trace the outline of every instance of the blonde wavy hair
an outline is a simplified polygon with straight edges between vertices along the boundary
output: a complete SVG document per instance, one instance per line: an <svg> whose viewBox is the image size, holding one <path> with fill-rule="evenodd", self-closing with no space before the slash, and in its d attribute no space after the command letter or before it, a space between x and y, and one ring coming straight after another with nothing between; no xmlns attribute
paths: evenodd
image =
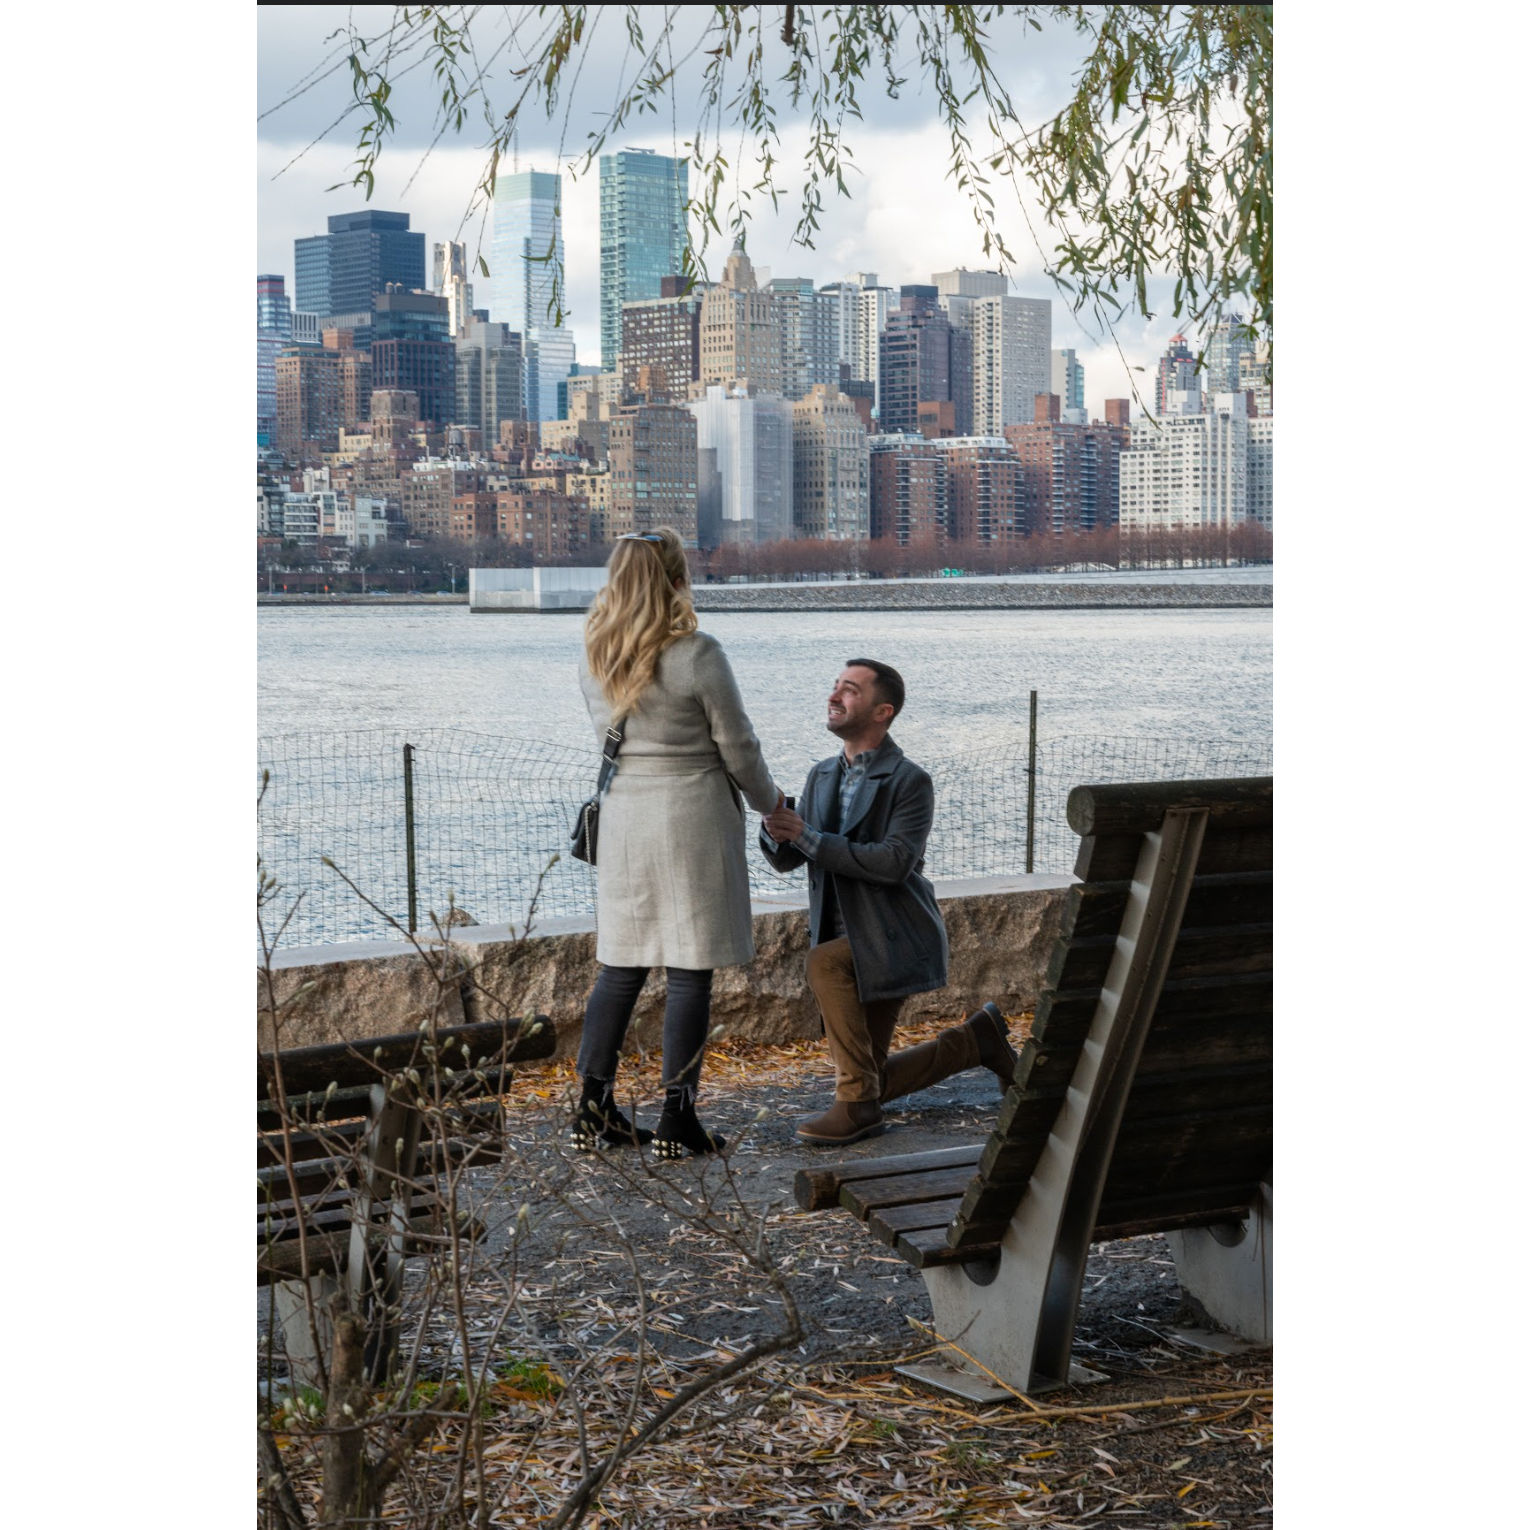
<svg viewBox="0 0 1530 1530"><path fill-rule="evenodd" d="M607 563L608 580L593 600L585 625L585 649L590 672L599 684L615 719L636 711L642 695L654 679L660 654L673 641L697 629L684 546L677 531L663 526L652 533L617 539Z"/></svg>

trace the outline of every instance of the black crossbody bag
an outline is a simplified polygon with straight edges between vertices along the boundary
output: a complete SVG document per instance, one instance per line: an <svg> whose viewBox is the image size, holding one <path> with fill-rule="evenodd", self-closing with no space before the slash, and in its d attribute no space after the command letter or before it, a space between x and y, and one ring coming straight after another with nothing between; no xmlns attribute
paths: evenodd
<svg viewBox="0 0 1530 1530"><path fill-rule="evenodd" d="M617 726L607 730L596 794L580 806L571 835L573 857L594 866L596 862L600 806L616 770L618 755L625 737L625 720Z"/></svg>

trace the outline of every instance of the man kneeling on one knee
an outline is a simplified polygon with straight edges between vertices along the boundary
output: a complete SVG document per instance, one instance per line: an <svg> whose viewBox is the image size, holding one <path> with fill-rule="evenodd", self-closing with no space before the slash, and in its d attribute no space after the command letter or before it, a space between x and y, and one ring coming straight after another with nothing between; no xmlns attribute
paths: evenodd
<svg viewBox="0 0 1530 1530"><path fill-rule="evenodd" d="M907 996L942 988L947 982L948 940L931 884L921 873L935 802L929 774L907 759L887 731L904 704L905 686L896 670L873 659L849 660L828 697L827 727L844 745L840 753L811 767L797 810L783 806L762 820L760 847L773 866L782 873L808 863L810 940L806 979L817 1000L836 1073L835 1105L798 1123L798 1135L808 1142L842 1145L885 1131L881 1105L975 1066L986 1066L1007 1089L1017 1061L1002 1014L992 1003L926 1043L889 1053L897 1018Z"/></svg>

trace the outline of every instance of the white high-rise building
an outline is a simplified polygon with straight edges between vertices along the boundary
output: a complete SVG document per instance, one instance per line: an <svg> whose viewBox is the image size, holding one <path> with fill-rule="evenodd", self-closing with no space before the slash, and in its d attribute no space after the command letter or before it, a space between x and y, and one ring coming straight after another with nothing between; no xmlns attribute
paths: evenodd
<svg viewBox="0 0 1530 1530"><path fill-rule="evenodd" d="M1251 442L1251 422L1247 415L1245 393L1217 394L1204 412L1164 412L1155 429L1149 424L1133 431L1131 447L1120 456L1120 524L1123 531L1144 531L1213 526L1230 527L1272 512L1273 418L1262 424L1256 452ZM1258 479L1252 502L1250 492L1251 467L1256 459Z"/></svg>
<svg viewBox="0 0 1530 1530"><path fill-rule="evenodd" d="M999 437L1007 425L1033 421L1036 395L1052 392L1051 342L1051 300L1008 296L947 293L940 298L954 326L965 329L972 337L972 434ZM990 273L960 273L969 278Z"/></svg>
<svg viewBox="0 0 1530 1530"><path fill-rule="evenodd" d="M832 293L815 291L810 278L775 278L768 286L782 340L784 367L783 396L791 400L806 398L818 384L837 385L839 380L839 302Z"/></svg>
<svg viewBox="0 0 1530 1530"><path fill-rule="evenodd" d="M762 543L790 538L793 533L793 406L789 401L742 384L727 387L714 383L686 405L696 419L698 455L714 452L720 504L717 540L723 543ZM710 541L710 527L704 539Z"/></svg>
<svg viewBox="0 0 1530 1530"><path fill-rule="evenodd" d="M454 339L462 337L472 316L473 290L468 280L468 263L466 243L449 241L434 244L432 292L447 299L449 332Z"/></svg>
<svg viewBox="0 0 1530 1530"><path fill-rule="evenodd" d="M879 410L881 338L889 311L897 304L890 288L879 285L876 272L854 272L845 280L820 289L834 304L839 362L848 366L852 380L871 383L878 391L874 396L874 405Z"/></svg>

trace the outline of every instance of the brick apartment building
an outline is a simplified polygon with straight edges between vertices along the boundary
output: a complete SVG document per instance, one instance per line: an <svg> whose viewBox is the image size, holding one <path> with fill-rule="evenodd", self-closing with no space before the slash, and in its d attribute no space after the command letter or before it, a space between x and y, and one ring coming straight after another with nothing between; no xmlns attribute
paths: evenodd
<svg viewBox="0 0 1530 1530"><path fill-rule="evenodd" d="M1034 401L1034 421L1008 426L1003 433L1015 450L1021 465L1021 489L1026 534L1086 532L1115 526L1119 518L1119 466L1121 453L1130 446L1129 400L1106 400L1107 422L1084 425L1061 421L1061 401L1057 394L1039 394Z"/></svg>
<svg viewBox="0 0 1530 1530"><path fill-rule="evenodd" d="M901 546L926 541L945 542L947 527L947 462L944 454L930 441L907 434L886 435L870 438L870 534L873 539L892 538Z"/></svg>

